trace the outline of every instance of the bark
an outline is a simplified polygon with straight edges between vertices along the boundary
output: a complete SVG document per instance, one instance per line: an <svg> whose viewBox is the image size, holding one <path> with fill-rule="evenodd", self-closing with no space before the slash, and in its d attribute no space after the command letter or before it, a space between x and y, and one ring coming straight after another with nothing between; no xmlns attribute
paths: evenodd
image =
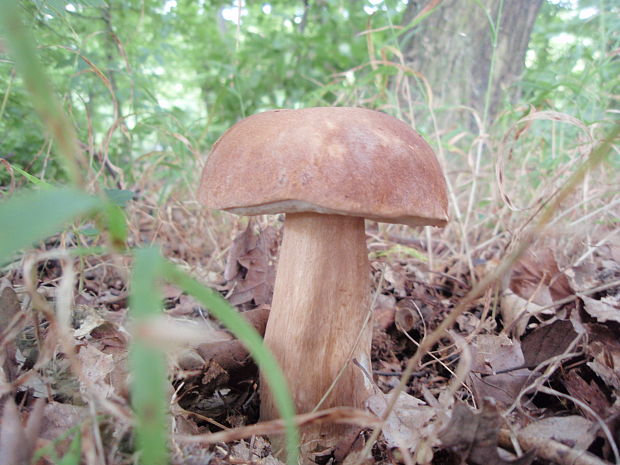
<svg viewBox="0 0 620 465"><path fill-rule="evenodd" d="M444 116L439 112L440 122L446 124L448 129L456 124L465 122L471 124L474 120L465 112L455 112L454 107L465 106L473 108L480 118L492 123L500 110L504 99L514 100L518 93L514 84L519 78L524 68L525 58L531 32L542 0L482 0L478 2L471 0L443 0L432 13L402 36L401 46L407 65L423 75L428 80L433 93L434 108L443 107L450 111ZM410 1L405 13L403 23L407 25L420 13L429 1ZM493 68L493 27L491 23L498 25ZM413 100L424 100L421 95L414 92ZM462 113L465 119L460 121L454 116ZM478 5L483 4L486 12Z"/></svg>

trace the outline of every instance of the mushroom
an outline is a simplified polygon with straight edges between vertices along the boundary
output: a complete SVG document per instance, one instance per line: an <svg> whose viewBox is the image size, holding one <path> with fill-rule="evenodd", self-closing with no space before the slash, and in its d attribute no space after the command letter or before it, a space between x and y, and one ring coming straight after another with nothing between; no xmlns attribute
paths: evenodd
<svg viewBox="0 0 620 465"><path fill-rule="evenodd" d="M343 406L363 408L365 400L374 392L370 356L372 329L370 318L370 271L363 219L414 226L428 225L443 226L448 220L446 185L438 162L432 150L422 137L402 121L380 112L361 108L320 107L295 110L273 110L251 116L236 123L213 145L202 174L199 197L206 206L242 215L286 213L272 304L264 340L280 364L288 381L298 414L310 412L321 402L320 408ZM331 447L353 429L349 425L321 424L302 429L302 453ZM270 392L264 388L261 393L261 420L277 419L278 414Z"/></svg>

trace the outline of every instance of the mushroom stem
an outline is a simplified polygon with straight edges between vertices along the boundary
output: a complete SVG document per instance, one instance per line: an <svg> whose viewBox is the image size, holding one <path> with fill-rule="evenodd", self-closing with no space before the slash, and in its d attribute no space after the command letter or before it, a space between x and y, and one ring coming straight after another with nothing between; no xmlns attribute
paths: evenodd
<svg viewBox="0 0 620 465"><path fill-rule="evenodd" d="M345 367L343 373L321 405L321 409L339 406L364 407L364 402L373 391L371 376L370 352L373 324L365 324L369 310L369 266L363 218L312 213L288 213L286 218L272 305L265 335L265 343L271 349L281 366L288 381L298 413L312 412L329 389L341 369ZM352 428L345 425L323 424L302 429L302 452L331 447ZM268 388L261 392L261 420L271 420L279 416Z"/></svg>

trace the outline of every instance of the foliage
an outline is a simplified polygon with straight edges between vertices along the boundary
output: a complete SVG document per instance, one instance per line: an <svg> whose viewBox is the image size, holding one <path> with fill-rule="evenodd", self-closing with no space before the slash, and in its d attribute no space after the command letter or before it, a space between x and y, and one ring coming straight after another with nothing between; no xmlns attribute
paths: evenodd
<svg viewBox="0 0 620 465"><path fill-rule="evenodd" d="M613 117L611 112L620 108L618 97L620 93L620 61L617 56L620 45L620 8L617 2L589 0L581 0L577 9L568 2L544 2L534 29L527 61L527 71L522 82L525 100L540 108L549 108L559 111L566 111L587 124Z"/></svg>
<svg viewBox="0 0 620 465"><path fill-rule="evenodd" d="M97 170L104 159L121 168L130 179L141 156L155 156L165 169L156 174L170 180L183 179L195 166L197 154L205 151L223 130L239 118L267 108L333 104L342 100L342 89L358 97L353 74L343 74L365 60L368 54L366 37L359 34L368 27L382 27L396 21L402 4L370 17L367 4L346 5L339 2L319 2L306 5L280 1L270 3L250 2L241 9L243 27L238 30L231 19L237 12L227 2L174 2L140 1L121 2L85 1L76 2L40 0L31 4L23 4L30 28L40 46L39 51L57 90L70 112L82 144ZM28 131L13 131L12 139L4 140L3 152L13 154L12 162L44 177L58 177L58 171L45 166L40 159L33 166L32 154L40 151L45 142L37 124L31 124ZM20 80L11 85L10 73L0 73L0 87L7 90L10 112L0 122L2 132L22 126L24 115L31 115ZM1 67L10 72L11 63L8 59ZM388 34L376 33L374 39L379 41Z"/></svg>

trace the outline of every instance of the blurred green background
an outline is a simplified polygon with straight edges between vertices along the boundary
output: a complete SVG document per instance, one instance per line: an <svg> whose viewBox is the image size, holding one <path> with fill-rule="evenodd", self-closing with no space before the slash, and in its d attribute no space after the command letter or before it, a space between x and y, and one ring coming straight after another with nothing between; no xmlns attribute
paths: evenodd
<svg viewBox="0 0 620 465"><path fill-rule="evenodd" d="M38 51L68 114L76 127L81 145L104 185L115 188L131 186L146 168L163 181L162 197L180 186L192 186L201 157L225 129L242 117L271 108L294 108L324 105L356 105L382 109L411 122L434 146L443 145L448 162L459 164L473 139L483 133L500 135L530 109L558 111L581 120L586 126L617 119L620 91L620 4L610 0L569 0L407 2L403 0L173 1L36 0L21 3L22 15L38 46ZM50 154L51 142L33 111L21 78L16 75L4 44L0 40L0 158L46 181L62 180L63 174ZM6 188L10 178L6 165L0 165L0 184ZM540 124L538 130L544 138L551 140L552 124ZM553 164L558 159L548 156L545 163Z"/></svg>

